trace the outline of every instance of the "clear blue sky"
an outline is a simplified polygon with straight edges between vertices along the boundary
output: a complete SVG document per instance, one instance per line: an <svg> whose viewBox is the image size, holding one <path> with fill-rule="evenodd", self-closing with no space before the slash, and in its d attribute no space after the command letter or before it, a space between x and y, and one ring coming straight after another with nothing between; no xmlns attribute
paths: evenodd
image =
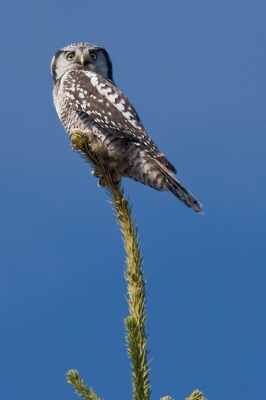
<svg viewBox="0 0 266 400"><path fill-rule="evenodd" d="M125 190L130 196L140 233L148 291L148 346L153 361L151 367L152 399L169 394L176 400L183 399L198 387L209 400L239 399L244 400L261 398L265 392L266 372L266 281L266 216L265 211L266 87L266 2L257 0L145 1L33 1L3 0L1 7L1 128L0 165L1 170L0 221L0 318L1 322L0 397L5 400L22 399L33 400L78 399L65 380L65 372L77 368L87 384L106 400L132 398L129 362L125 350L123 320L127 313L123 275L125 256L119 231L105 192L90 173L90 167L69 147L69 140L61 125L52 103L51 58L58 49L73 42L87 41L106 47L113 62L115 82L135 106L148 133L178 170L178 178L204 204L205 216L196 215L169 193L162 193L124 179Z"/></svg>

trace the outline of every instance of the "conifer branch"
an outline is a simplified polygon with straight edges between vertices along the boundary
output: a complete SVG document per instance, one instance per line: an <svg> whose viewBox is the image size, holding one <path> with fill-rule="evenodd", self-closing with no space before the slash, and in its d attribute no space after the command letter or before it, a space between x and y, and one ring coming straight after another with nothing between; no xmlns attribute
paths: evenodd
<svg viewBox="0 0 266 400"><path fill-rule="evenodd" d="M92 150L95 143L90 143L93 134L89 131L74 130L71 136L71 140L72 148L80 153L91 165L94 169L93 173L96 177L100 177L99 185L105 187L111 197L112 203L116 212L117 219L123 236L124 247L127 255L125 277L127 284L129 315L124 321L126 332L127 351L131 362L134 400L149 400L151 393L149 375L149 366L150 362L147 361L148 350L147 349L147 335L145 329L147 319L146 310L146 283L143 276L142 264L143 260L140 250L140 246L138 233L131 215L131 208L125 197L123 190L113 177L113 172L108 170L104 164L100 156ZM77 394L87 400L100 400L93 390L88 388L79 376L78 371L74 370L70 370L67 374L67 381L75 387ZM185 400L206 400L200 391L196 390ZM170 396L165 396L160 400L173 400Z"/></svg>
<svg viewBox="0 0 266 400"><path fill-rule="evenodd" d="M173 400L173 398L169 396L164 396L164 397L159 400Z"/></svg>
<svg viewBox="0 0 266 400"><path fill-rule="evenodd" d="M202 393L203 392L198 391L200 390L196 390L187 398L185 399L188 400L208 400L206 399L205 399Z"/></svg>
<svg viewBox="0 0 266 400"><path fill-rule="evenodd" d="M89 145L90 141L90 135L76 130L71 137L72 147L80 152L83 157L93 166L95 175L101 177L100 181L100 185L105 187L111 196L113 206L114 206L123 237L124 245L127 256L126 262L127 266L125 273L125 278L127 282L128 299L127 299L130 315L124 321L126 329L126 338L128 354L131 361L134 400L149 400L150 396L149 365L147 358L148 352L146 347L147 343L147 337L145 328L147 317L145 309L146 303L145 297L146 293L145 281L143 277L142 264L142 256L140 252L139 237L133 220L131 216L131 209L119 184L115 183L112 176L112 171L108 171L100 158L96 153L92 151Z"/></svg>
<svg viewBox="0 0 266 400"><path fill-rule="evenodd" d="M76 393L81 397L87 400L101 400L92 389L90 389L85 385L84 381L80 378L77 370L69 370L67 374L67 382L74 386Z"/></svg>

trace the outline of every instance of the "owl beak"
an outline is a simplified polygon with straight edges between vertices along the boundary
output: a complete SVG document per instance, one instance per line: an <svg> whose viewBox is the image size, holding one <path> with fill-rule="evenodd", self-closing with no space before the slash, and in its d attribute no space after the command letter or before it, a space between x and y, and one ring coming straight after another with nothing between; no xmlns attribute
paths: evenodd
<svg viewBox="0 0 266 400"><path fill-rule="evenodd" d="M80 61L83 66L84 66L85 62L85 56L86 55L82 54L80 56Z"/></svg>

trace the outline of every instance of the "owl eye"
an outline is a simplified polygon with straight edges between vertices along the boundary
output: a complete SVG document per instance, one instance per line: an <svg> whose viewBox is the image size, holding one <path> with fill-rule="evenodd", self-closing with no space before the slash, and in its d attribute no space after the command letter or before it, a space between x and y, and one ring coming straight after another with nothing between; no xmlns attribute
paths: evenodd
<svg viewBox="0 0 266 400"><path fill-rule="evenodd" d="M74 58L75 54L72 52L68 53L67 52L66 58L68 61L72 61Z"/></svg>
<svg viewBox="0 0 266 400"><path fill-rule="evenodd" d="M97 54L94 52L90 52L90 55L93 60L96 60L97 58Z"/></svg>

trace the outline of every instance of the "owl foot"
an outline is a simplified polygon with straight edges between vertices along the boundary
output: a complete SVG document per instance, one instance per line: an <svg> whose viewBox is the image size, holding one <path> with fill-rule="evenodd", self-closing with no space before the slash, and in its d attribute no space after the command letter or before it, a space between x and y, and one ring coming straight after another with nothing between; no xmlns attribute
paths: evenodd
<svg viewBox="0 0 266 400"><path fill-rule="evenodd" d="M72 137L72 136L76 135L81 137L88 136L89 136L88 133L89 131L92 135L92 132L89 130L73 129L73 130L70 135L70 140Z"/></svg>
<svg viewBox="0 0 266 400"><path fill-rule="evenodd" d="M93 152L98 156L104 159L108 156L108 153L106 148L98 137L94 135L94 133L89 129L82 130L80 129L74 129L71 134L70 138L74 135L76 135L87 139L89 148Z"/></svg>
<svg viewBox="0 0 266 400"><path fill-rule="evenodd" d="M97 168L96 168L91 172L96 178L100 178L98 182L98 186L100 187L104 187L106 186L107 174L109 174L111 175L112 183L118 187L121 181L121 174L114 170L110 169L108 169L105 173L101 175Z"/></svg>
<svg viewBox="0 0 266 400"><path fill-rule="evenodd" d="M95 169L91 171L91 174L97 178L100 178L101 176L101 175L97 168L95 168Z"/></svg>
<svg viewBox="0 0 266 400"><path fill-rule="evenodd" d="M115 185L119 185L121 183L122 177L121 173L119 171L115 170L111 170L112 181Z"/></svg>

